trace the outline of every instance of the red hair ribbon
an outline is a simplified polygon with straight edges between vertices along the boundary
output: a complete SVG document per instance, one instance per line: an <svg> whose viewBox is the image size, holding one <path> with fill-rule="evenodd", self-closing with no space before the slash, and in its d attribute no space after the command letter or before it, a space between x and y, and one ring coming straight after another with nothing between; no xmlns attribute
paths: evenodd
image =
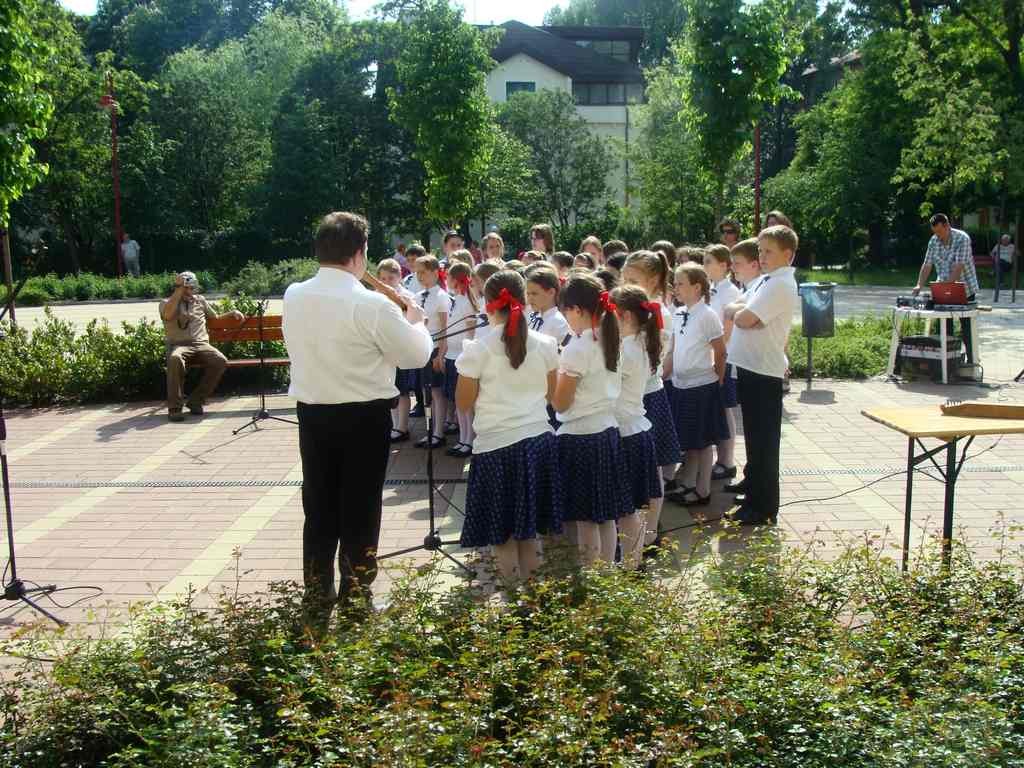
<svg viewBox="0 0 1024 768"><path fill-rule="evenodd" d="M507 288L503 288L496 299L487 303L485 308L488 313L496 314L500 309L509 308L508 333L509 338L517 336L522 319L523 305L518 302L510 293Z"/></svg>
<svg viewBox="0 0 1024 768"><path fill-rule="evenodd" d="M456 285L459 290L463 295L467 295L469 293L470 283L470 277L467 275L463 275L462 277L456 278Z"/></svg>
<svg viewBox="0 0 1024 768"><path fill-rule="evenodd" d="M564 276L560 275L558 278L560 286L563 288L567 281L567 278Z"/></svg>
<svg viewBox="0 0 1024 768"><path fill-rule="evenodd" d="M608 291L600 291L599 298L600 305L604 310L606 312L614 312L617 310L617 306L611 299Z"/></svg>
<svg viewBox="0 0 1024 768"><path fill-rule="evenodd" d="M443 290L447 290L447 271L444 267L438 269L438 283Z"/></svg>
<svg viewBox="0 0 1024 768"><path fill-rule="evenodd" d="M641 307L652 313L656 319L658 329L662 330L664 326L664 321L660 303L652 301L646 301L641 304Z"/></svg>

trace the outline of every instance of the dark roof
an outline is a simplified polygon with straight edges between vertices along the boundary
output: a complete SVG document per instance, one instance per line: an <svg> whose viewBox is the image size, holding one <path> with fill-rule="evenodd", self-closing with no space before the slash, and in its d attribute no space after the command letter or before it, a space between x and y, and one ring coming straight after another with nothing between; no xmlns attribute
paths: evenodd
<svg viewBox="0 0 1024 768"><path fill-rule="evenodd" d="M819 68L822 70L828 70L840 68L855 67L860 66L861 55L859 50L855 50L840 57L833 57L826 66ZM811 65L802 72L802 76L809 76L815 74L821 70L815 65Z"/></svg>
<svg viewBox="0 0 1024 768"><path fill-rule="evenodd" d="M502 62L519 53L523 53L580 83L644 83L642 71L636 66L598 53L589 48L580 46L558 35L515 21L509 21L500 25L506 32L491 54L496 61Z"/></svg>
<svg viewBox="0 0 1024 768"><path fill-rule="evenodd" d="M570 26L560 25L555 26L545 25L538 28L542 30L566 39L619 40L643 41L644 31L642 27L619 26L597 26L575 25Z"/></svg>

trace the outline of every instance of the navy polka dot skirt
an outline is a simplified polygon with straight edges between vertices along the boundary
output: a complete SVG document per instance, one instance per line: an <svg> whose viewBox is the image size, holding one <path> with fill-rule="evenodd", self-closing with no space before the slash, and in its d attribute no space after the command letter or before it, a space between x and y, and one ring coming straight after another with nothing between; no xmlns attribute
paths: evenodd
<svg viewBox="0 0 1024 768"><path fill-rule="evenodd" d="M675 423L675 415L674 390L674 386L671 379L665 379L663 382L664 391L668 400L669 409L672 414L672 419L674 425Z"/></svg>
<svg viewBox="0 0 1024 768"><path fill-rule="evenodd" d="M400 395L405 395L416 392L417 388L419 369L396 369L395 385L398 390Z"/></svg>
<svg viewBox="0 0 1024 768"><path fill-rule="evenodd" d="M615 520L634 511L625 491L622 475L624 469L621 452L621 439L617 428L610 428L602 432L586 435L561 434L557 437L559 461L561 470L564 493L563 512L565 520L600 523Z"/></svg>
<svg viewBox="0 0 1024 768"><path fill-rule="evenodd" d="M445 396L450 402L454 402L457 383L458 378L458 374L454 360L445 358L445 369L444 392Z"/></svg>
<svg viewBox="0 0 1024 768"><path fill-rule="evenodd" d="M736 380L733 376L734 372L734 368L731 364L727 364L726 369L725 378L722 385L722 391L721 395L723 408L730 408L738 406L738 402Z"/></svg>
<svg viewBox="0 0 1024 768"><path fill-rule="evenodd" d="M673 400L677 436L682 450L700 450L730 437L721 396L721 385L716 381L706 385L682 389L673 388Z"/></svg>
<svg viewBox="0 0 1024 768"><path fill-rule="evenodd" d="M466 515L460 542L462 547L480 547L504 544L510 537L520 541L536 538L540 534L560 533L562 528L562 479L559 472L557 440L553 434L546 433L497 450L473 455L469 469L466 503Z"/></svg>
<svg viewBox="0 0 1024 768"><path fill-rule="evenodd" d="M664 388L644 395L643 400L646 418L652 423L652 431L658 467L681 463L682 456L673 416L670 406L668 394Z"/></svg>
<svg viewBox="0 0 1024 768"><path fill-rule="evenodd" d="M629 503L634 510L647 506L651 498L660 498L662 494L660 478L660 466L657 461L655 441L653 429L622 438L621 442L622 446L623 466L622 477Z"/></svg>

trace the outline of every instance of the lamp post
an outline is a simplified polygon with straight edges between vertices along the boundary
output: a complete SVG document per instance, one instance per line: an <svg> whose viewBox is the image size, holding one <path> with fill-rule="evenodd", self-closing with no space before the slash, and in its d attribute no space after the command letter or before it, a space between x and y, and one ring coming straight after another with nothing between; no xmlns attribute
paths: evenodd
<svg viewBox="0 0 1024 768"><path fill-rule="evenodd" d="M113 89L112 74L108 72L107 79L108 92L100 99L100 107L110 111L111 123L112 171L114 202L114 228L117 272L118 278L124 275L124 269L122 246L123 233L121 228L120 207L120 186L118 152L117 121L117 112L118 104L114 98Z"/></svg>

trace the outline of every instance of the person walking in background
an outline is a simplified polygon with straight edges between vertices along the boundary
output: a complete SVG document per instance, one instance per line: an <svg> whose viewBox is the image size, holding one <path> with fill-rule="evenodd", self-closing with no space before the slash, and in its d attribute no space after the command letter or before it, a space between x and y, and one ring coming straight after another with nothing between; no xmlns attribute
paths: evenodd
<svg viewBox="0 0 1024 768"><path fill-rule="evenodd" d="M1010 274L1017 255L1017 248L1012 242L1009 234L1004 233L991 252L996 284L996 288L993 301L998 301L999 293L1001 289L1002 278L1003 274Z"/></svg>
<svg viewBox="0 0 1024 768"><path fill-rule="evenodd" d="M140 253L141 249L138 243L126 232L123 235L121 249L125 272L133 277L139 277L140 273Z"/></svg>

